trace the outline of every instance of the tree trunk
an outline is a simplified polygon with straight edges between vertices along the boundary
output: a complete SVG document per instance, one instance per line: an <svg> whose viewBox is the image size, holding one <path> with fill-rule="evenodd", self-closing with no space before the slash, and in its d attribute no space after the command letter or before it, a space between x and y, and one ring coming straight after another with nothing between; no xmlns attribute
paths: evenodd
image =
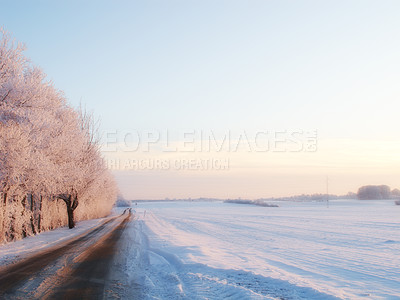
<svg viewBox="0 0 400 300"><path fill-rule="evenodd" d="M68 223L68 227L71 229L75 227L74 216L74 209L70 206L67 204Z"/></svg>
<svg viewBox="0 0 400 300"><path fill-rule="evenodd" d="M27 195L24 195L23 199L22 199L21 203L24 209L25 212L27 200Z"/></svg>
<svg viewBox="0 0 400 300"><path fill-rule="evenodd" d="M34 208L34 197L33 193L29 193L31 194L28 194L30 201L29 199L30 209L30 224L32 232L34 235L38 232L37 231L35 227L36 219Z"/></svg>
<svg viewBox="0 0 400 300"><path fill-rule="evenodd" d="M74 211L78 205L78 198L76 194L75 194L73 199L72 200L73 195L71 194L61 194L57 196L57 197L65 202L67 210L68 220L68 227L71 229L75 227L74 216Z"/></svg>
<svg viewBox="0 0 400 300"><path fill-rule="evenodd" d="M2 217L1 223L2 221L1 228L1 233L0 240L1 242L5 241L6 229L7 208L7 192L4 192L3 194L3 198Z"/></svg>
<svg viewBox="0 0 400 300"><path fill-rule="evenodd" d="M34 196L32 192L30 195L30 207L32 213L34 210Z"/></svg>
<svg viewBox="0 0 400 300"><path fill-rule="evenodd" d="M41 230L41 223L42 207L42 195L40 195L39 198L39 208L38 223L38 231L40 234Z"/></svg>

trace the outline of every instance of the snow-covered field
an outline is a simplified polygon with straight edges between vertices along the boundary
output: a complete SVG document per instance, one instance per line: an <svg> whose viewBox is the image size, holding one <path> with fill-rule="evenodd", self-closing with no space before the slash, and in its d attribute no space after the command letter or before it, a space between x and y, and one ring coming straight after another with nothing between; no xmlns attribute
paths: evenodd
<svg viewBox="0 0 400 300"><path fill-rule="evenodd" d="M400 206L395 206L393 201L373 201L335 200L328 209L325 203L311 202L280 202L278 208L216 202L170 202L140 203L134 207L136 213L122 236L105 288L105 297L109 299L312 299L400 299ZM65 242L100 224L104 219L79 222L74 230L62 228L0 247L0 265L5 265L30 254L56 244Z"/></svg>
<svg viewBox="0 0 400 300"><path fill-rule="evenodd" d="M126 284L137 297L144 298L175 299L179 298L196 299L336 299L400 299L400 206L395 206L393 201L373 201L335 200L328 209L325 203L311 202L307 203L281 202L279 208L273 208L215 202L191 203L166 202L140 203L135 207L138 218L127 231L123 258L119 256L119 265L126 278Z"/></svg>

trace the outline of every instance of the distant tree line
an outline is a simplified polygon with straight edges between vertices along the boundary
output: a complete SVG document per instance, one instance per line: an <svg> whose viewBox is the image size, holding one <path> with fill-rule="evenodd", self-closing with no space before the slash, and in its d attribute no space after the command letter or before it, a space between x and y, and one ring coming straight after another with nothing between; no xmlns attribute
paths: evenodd
<svg viewBox="0 0 400 300"><path fill-rule="evenodd" d="M228 200L224 200L224 203L243 204L249 205L253 205L265 207L280 207L276 204L272 203L268 203L262 200L256 200L238 199L226 199Z"/></svg>
<svg viewBox="0 0 400 300"><path fill-rule="evenodd" d="M117 197L116 201L114 205L114 206L119 207L130 207L132 203L131 201L127 200L122 196L124 195L118 194Z"/></svg>
<svg viewBox="0 0 400 300"><path fill-rule="evenodd" d="M310 201L323 201L339 199L355 199L357 194L350 192L348 194L344 195L322 194L323 193L309 194L305 194L297 195L286 197L280 197L276 198L274 197L257 199L260 201L293 201L297 202Z"/></svg>
<svg viewBox="0 0 400 300"><path fill-rule="evenodd" d="M399 198L400 196L400 190L396 189L391 190L389 186L385 185L366 185L368 186L363 186L359 188L357 194L357 198L361 200L375 200L384 199Z"/></svg>
<svg viewBox="0 0 400 300"><path fill-rule="evenodd" d="M75 220L80 220L101 217L108 214L115 200L117 192L116 185L101 156L96 131L96 125L92 116L81 109L77 110L72 108L67 104L62 92L54 88L52 83L45 81L45 74L39 69L31 65L23 54L24 47L20 43L16 43L4 30L0 30L0 207L0 243L17 239L61 226L74 227Z"/></svg>

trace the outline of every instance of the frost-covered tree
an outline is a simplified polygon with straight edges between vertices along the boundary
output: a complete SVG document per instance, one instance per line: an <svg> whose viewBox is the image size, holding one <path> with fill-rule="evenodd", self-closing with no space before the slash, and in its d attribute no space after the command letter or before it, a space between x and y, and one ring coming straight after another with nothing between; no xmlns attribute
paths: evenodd
<svg viewBox="0 0 400 300"><path fill-rule="evenodd" d="M370 200L389 199L391 196L391 191L389 186L385 185L366 185L368 186L363 186L358 189L357 195L358 199L363 200Z"/></svg>
<svg viewBox="0 0 400 300"><path fill-rule="evenodd" d="M72 228L75 222L74 211L78 220L100 217L108 214L116 198L117 191L114 180L106 168L100 153L93 118L90 114L83 113L68 106L62 92L58 91L50 82L45 81L45 74L39 69L31 66L23 54L24 47L13 40L4 30L0 30L0 206L0 241L8 241L67 224Z"/></svg>

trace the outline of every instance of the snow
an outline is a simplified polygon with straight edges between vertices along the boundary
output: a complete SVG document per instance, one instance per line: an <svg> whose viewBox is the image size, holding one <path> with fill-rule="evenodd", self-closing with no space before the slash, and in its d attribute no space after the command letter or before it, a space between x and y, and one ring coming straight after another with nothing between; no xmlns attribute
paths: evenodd
<svg viewBox="0 0 400 300"><path fill-rule="evenodd" d="M374 201L334 200L328 209L323 202L279 202L279 208L217 202L173 202L137 203L134 216L123 234L106 283L105 298L140 299L344 299L400 299L400 260L398 254L400 250L400 206L396 206L393 201ZM0 265L6 265L18 259L59 243L65 242L101 224L105 219L78 222L76 229L61 228L1 246L0 251Z"/></svg>
<svg viewBox="0 0 400 300"><path fill-rule="evenodd" d="M119 257L119 275L113 274L116 281L124 276L125 296L139 296L144 299L219 299L228 297L235 299L326 299L398 299L400 294L400 263L398 254L400 249L399 221L400 209L393 201L334 200L328 209L323 202L280 202L278 208L261 207L217 202L189 203L170 202L140 203L137 207L136 221L129 227L126 236L123 263Z"/></svg>

